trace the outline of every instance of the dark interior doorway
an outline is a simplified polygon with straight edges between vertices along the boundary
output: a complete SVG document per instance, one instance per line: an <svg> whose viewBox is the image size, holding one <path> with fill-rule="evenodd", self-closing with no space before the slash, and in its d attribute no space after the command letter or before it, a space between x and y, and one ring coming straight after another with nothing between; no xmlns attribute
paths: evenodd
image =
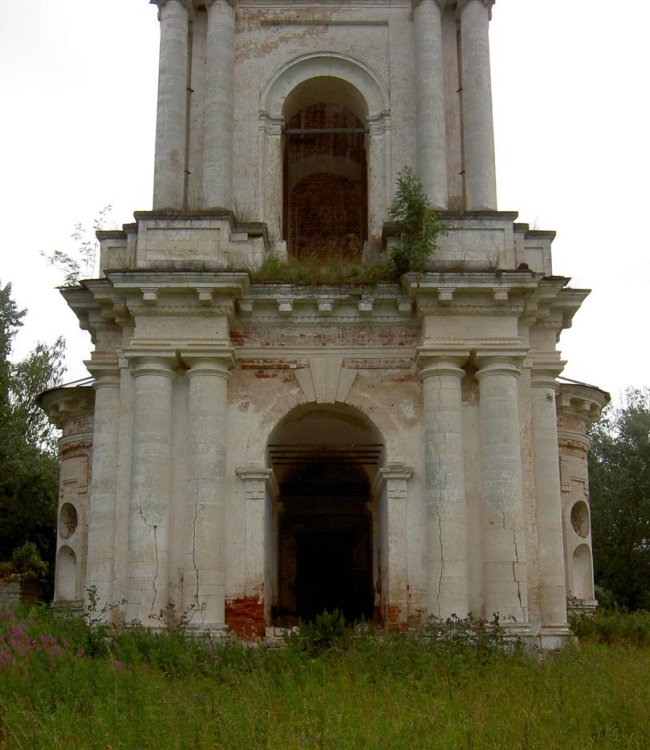
<svg viewBox="0 0 650 750"><path fill-rule="evenodd" d="M298 467L281 487L281 496L284 510L280 518L279 535L279 565L280 581L278 618L290 621L297 619L311 620L321 612L339 610L349 622L372 618L374 597L372 567L372 531L369 482L363 469L359 466L325 462Z"/></svg>

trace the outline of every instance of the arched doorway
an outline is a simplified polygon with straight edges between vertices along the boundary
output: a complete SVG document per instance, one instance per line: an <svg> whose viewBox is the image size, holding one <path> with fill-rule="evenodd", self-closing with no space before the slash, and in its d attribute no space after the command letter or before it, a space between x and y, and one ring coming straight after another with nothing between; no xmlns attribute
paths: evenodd
<svg viewBox="0 0 650 750"><path fill-rule="evenodd" d="M352 85L341 79L319 77L307 80L295 88L285 102L284 115L283 225L289 253L295 257L341 257L360 260L364 241L368 238L367 107L361 95Z"/></svg>
<svg viewBox="0 0 650 750"><path fill-rule="evenodd" d="M311 404L294 410L274 429L268 444L268 458L277 479L280 492L275 504L275 575L273 603L273 619L279 625L293 624L300 619L312 619L322 611L340 610L348 621L373 618L379 604L378 575L378 538L376 501L372 494L372 483L383 458L383 442L377 430L367 418L355 409L339 404L326 406Z"/></svg>

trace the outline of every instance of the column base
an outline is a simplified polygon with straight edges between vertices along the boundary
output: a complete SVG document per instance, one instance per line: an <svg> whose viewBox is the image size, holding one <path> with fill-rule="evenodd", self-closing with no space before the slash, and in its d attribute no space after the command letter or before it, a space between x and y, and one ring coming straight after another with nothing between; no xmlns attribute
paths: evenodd
<svg viewBox="0 0 650 750"><path fill-rule="evenodd" d="M229 637L228 629L225 623L198 623L186 625L185 634L191 637L206 637L212 640L226 641Z"/></svg>
<svg viewBox="0 0 650 750"><path fill-rule="evenodd" d="M568 625L543 627L540 632L525 639L526 644L532 649L545 652L554 651L558 651L570 645L576 645L578 642L577 636L573 635Z"/></svg>

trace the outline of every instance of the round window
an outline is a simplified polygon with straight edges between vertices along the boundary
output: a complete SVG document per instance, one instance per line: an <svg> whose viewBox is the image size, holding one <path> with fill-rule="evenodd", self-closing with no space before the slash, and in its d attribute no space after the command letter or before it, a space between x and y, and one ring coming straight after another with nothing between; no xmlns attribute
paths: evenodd
<svg viewBox="0 0 650 750"><path fill-rule="evenodd" d="M584 538L588 536L590 528L589 517L589 512L587 504L583 501L578 501L573 505L571 512L571 523L576 533L580 536Z"/></svg>
<svg viewBox="0 0 650 750"><path fill-rule="evenodd" d="M62 506L60 510L59 521L59 534L61 538L68 539L75 532L78 522L78 516L76 508L70 503L66 502Z"/></svg>

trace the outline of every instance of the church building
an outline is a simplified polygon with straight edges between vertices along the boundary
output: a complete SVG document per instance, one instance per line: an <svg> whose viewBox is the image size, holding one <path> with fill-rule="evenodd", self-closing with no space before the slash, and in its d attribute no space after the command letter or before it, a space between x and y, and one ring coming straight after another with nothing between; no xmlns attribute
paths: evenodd
<svg viewBox="0 0 650 750"><path fill-rule="evenodd" d="M55 603L80 603L93 591L108 618L163 629L183 615L195 631L258 638L326 610L340 609L349 620L364 618L388 628L413 628L430 617L498 617L511 630L551 648L568 637L568 606L595 607L587 472L588 430L608 398L594 386L563 380L559 339L588 293L552 273L552 232L531 230L511 211L497 210L489 45L493 0L153 0L161 27L153 205L119 231L101 231L100 275L62 292L94 343L88 384L52 389L41 402L62 432ZM370 264L385 254L398 174L413 169L445 229L424 271L371 283L289 282L281 270L319 259ZM269 265L277 272L271 280L258 272Z"/></svg>

